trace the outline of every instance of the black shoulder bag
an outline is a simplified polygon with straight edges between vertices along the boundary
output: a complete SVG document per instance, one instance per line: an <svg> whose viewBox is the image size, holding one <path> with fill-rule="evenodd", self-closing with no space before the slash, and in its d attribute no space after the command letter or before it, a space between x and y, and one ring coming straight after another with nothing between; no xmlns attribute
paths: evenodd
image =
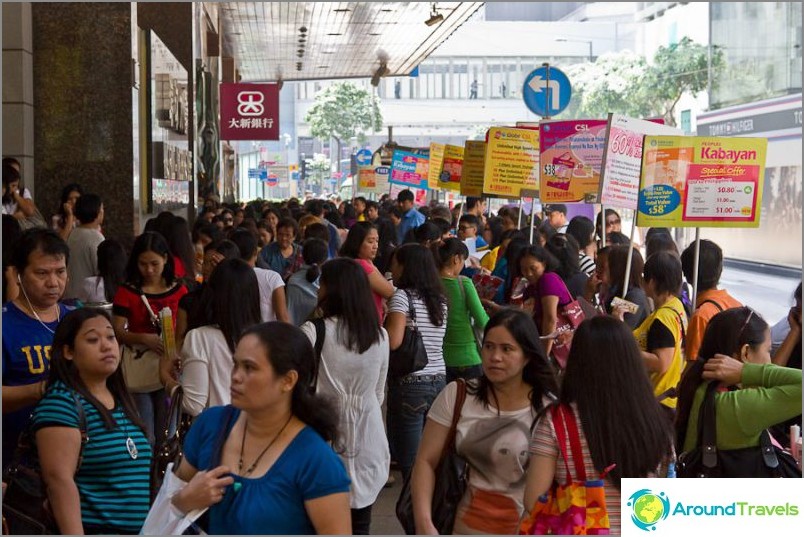
<svg viewBox="0 0 804 537"><path fill-rule="evenodd" d="M676 470L679 478L768 478L772 477L801 478L802 472L792 455L774 445L767 430L763 431L760 436L760 445L730 450L717 449L716 429L715 392L719 383L714 381L709 383L699 413L697 444L695 448L681 454L678 458Z"/></svg>
<svg viewBox="0 0 804 537"><path fill-rule="evenodd" d="M2 516L10 534L27 534L32 535L61 534L49 504L46 487L43 481L35 439L31 425L21 435L11 464L3 475L3 480L7 485L2 504ZM81 436L81 443L76 472L81 468L84 447L88 440L86 414L77 394L71 391L78 417Z"/></svg>
<svg viewBox="0 0 804 537"><path fill-rule="evenodd" d="M168 464L174 462L174 468L178 468L183 454L182 446L186 435L192 425L193 417L182 411L182 403L184 396L182 385L177 385L171 398L164 428L164 438L155 451L151 467L151 503L155 500L163 481Z"/></svg>
<svg viewBox="0 0 804 537"><path fill-rule="evenodd" d="M455 440L458 424L467 394L467 387L465 379L458 379L456 398L450 430L438 464L435 470L435 482L432 498L431 518L434 525L441 535L447 535L452 534L457 507L466 491L468 480L468 464L456 452ZM412 471L406 478L395 508L396 516L407 535L416 535L411 486Z"/></svg>
<svg viewBox="0 0 804 537"><path fill-rule="evenodd" d="M428 362L427 353L422 336L417 326L415 309L412 296L408 290L403 290L408 298L409 308L409 315L411 319L411 326L406 325L402 342L398 348L390 351L389 358L389 377L393 379L397 379L405 376L425 368Z"/></svg>

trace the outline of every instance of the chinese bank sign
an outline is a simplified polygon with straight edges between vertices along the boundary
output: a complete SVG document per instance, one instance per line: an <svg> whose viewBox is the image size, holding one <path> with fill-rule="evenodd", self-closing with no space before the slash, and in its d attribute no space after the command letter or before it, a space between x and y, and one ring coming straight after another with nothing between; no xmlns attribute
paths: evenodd
<svg viewBox="0 0 804 537"><path fill-rule="evenodd" d="M279 140L279 90L276 84L220 83L220 139L225 140Z"/></svg>

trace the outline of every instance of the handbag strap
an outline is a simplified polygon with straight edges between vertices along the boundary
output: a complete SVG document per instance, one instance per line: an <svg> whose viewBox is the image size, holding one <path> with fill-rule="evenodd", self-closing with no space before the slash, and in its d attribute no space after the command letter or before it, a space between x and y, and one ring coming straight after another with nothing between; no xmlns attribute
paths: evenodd
<svg viewBox="0 0 804 537"><path fill-rule="evenodd" d="M457 432L457 426L461 416L462 408L466 399L467 391L466 381L460 377L457 381L457 390L450 429L447 438L447 440L442 451L441 458L443 460L451 450L455 451L455 440Z"/></svg>
<svg viewBox="0 0 804 537"><path fill-rule="evenodd" d="M573 482L572 473L568 461L568 454L566 450L566 443L567 439L566 432L569 440L570 451L577 475L577 480L583 482L587 480L580 437L574 412L565 404L561 404L551 408L557 438L567 470L569 481Z"/></svg>
<svg viewBox="0 0 804 537"><path fill-rule="evenodd" d="M164 428L164 438L168 439L170 435L170 425L175 421L176 425L176 437L181 440L181 433L179 425L181 420L182 405L184 396L183 388L181 384L177 384L172 391Z"/></svg>
<svg viewBox="0 0 804 537"><path fill-rule="evenodd" d="M417 325L415 308L412 295L408 289L403 289L403 290L407 297L409 305L409 308L408 312L411 319L412 327L415 330L419 330Z"/></svg>
<svg viewBox="0 0 804 537"><path fill-rule="evenodd" d="M720 382L712 381L708 383L704 398L699 411L698 436L697 442L702 451L702 462L705 468L716 468L718 462L717 453L717 443L715 395ZM760 434L760 446L764 464L770 468L775 468L780 464L767 429Z"/></svg>
<svg viewBox="0 0 804 537"><path fill-rule="evenodd" d="M79 470L82 464L85 445L87 444L89 439L88 434L88 428L86 414L78 395L74 390L71 390L72 397L77 411L79 423L79 429L81 436L81 443L78 460L76 468L76 472Z"/></svg>

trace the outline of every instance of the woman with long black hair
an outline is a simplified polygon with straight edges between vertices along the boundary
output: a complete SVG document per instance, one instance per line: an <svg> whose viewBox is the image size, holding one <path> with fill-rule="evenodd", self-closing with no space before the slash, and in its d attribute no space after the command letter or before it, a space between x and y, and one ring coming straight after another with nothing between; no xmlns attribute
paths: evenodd
<svg viewBox="0 0 804 537"><path fill-rule="evenodd" d="M51 352L50 371L46 393L34 412L32 420L42 472L53 514L62 534L138 534L148 512L150 501L150 465L152 452L133 400L128 393L120 366L121 360L120 348L108 314L99 309L82 308L66 314L56 329Z"/></svg>
<svg viewBox="0 0 804 537"><path fill-rule="evenodd" d="M620 534L620 483L622 478L657 477L666 475L663 470L672 459L673 434L671 423L654 397L651 384L645 372L640 350L626 324L607 316L598 316L583 322L576 330L562 380L559 402L564 411L564 420L575 420L582 451L583 471L589 480L605 475L606 505L612 534ZM539 422L533 435L531 446L531 458L525 495L525 507L531 509L539 496L547 492L554 480L563 485L569 479L551 414L547 413ZM573 457L568 457L572 466L572 476L580 474ZM570 443L565 441L564 451L570 453ZM567 438L567 434L562 431L561 438Z"/></svg>
<svg viewBox="0 0 804 537"><path fill-rule="evenodd" d="M345 447L342 459L352 480L350 499L353 535L369 535L372 507L389 476L390 455L382 417L382 410L388 366L388 336L375 317L368 280L361 267L352 259L340 258L325 262L321 268L319 308L323 319L305 323L301 327L312 343L321 349L316 386L317 392L336 400L340 415L339 423Z"/></svg>
<svg viewBox="0 0 804 537"><path fill-rule="evenodd" d="M388 435L394 458L399 464L404 478L408 475L414 462L428 410L438 394L446 386L446 371L442 347L447 325L447 300L444 288L432 253L422 245L412 243L401 246L394 252L391 262L391 270L397 289L388 304L388 314L385 324L390 340L390 347L393 351L401 346L406 328L416 325L422 337L428 360L427 365L422 369L401 377L389 379L387 419Z"/></svg>
<svg viewBox="0 0 804 537"><path fill-rule="evenodd" d="M376 226L368 222L357 222L350 230L340 250L341 256L353 259L363 268L368 278L373 295L374 304L378 314L378 318L382 323L383 315L383 299L390 299L394 292L394 287L379 271L374 262L379 252L379 234Z"/></svg>
<svg viewBox="0 0 804 537"><path fill-rule="evenodd" d="M698 354L699 358L685 373L679 386L676 426L676 442L679 453L690 450L697 445L699 412L709 381L719 382L723 387L715 392L717 448L727 450L758 446L760 442L760 434L769 427L799 415L801 411L802 391L802 370L772 364L770 354L771 342L769 325L749 307L729 309L715 315L708 324Z"/></svg>

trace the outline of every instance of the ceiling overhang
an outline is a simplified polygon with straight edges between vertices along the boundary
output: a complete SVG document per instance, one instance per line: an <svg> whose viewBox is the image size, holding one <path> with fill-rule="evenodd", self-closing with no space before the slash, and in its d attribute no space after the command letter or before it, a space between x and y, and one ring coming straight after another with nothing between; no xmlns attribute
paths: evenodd
<svg viewBox="0 0 804 537"><path fill-rule="evenodd" d="M220 5L224 56L234 57L242 82L283 81L373 77L384 64L387 69L382 76L407 75L426 58L482 6L484 2L435 2L435 9L444 19L433 25L425 24L433 10L433 2L228 2Z"/></svg>

